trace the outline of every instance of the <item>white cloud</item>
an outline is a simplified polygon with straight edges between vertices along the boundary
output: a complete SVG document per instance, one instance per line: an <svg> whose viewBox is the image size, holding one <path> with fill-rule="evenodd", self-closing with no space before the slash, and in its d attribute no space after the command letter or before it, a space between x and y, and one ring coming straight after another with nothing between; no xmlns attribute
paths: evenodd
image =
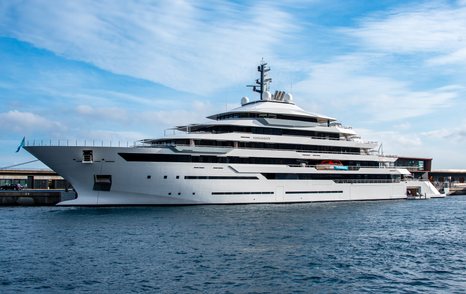
<svg viewBox="0 0 466 294"><path fill-rule="evenodd" d="M466 48L462 48L447 54L432 58L428 61L429 64L434 65L439 65L465 63L466 61Z"/></svg>
<svg viewBox="0 0 466 294"><path fill-rule="evenodd" d="M109 146L110 144L113 146L127 146L131 145L136 141L140 140L147 137L148 135L142 132L124 131L101 130L92 130L88 131L81 131L81 134L78 134L80 138L77 143L82 143L85 139L87 144L89 144Z"/></svg>
<svg viewBox="0 0 466 294"><path fill-rule="evenodd" d="M188 110L175 109L170 111L145 111L140 114L140 119L148 124L152 124L155 127L170 128L179 125L183 125L193 123L197 121L201 118L201 115L192 112Z"/></svg>
<svg viewBox="0 0 466 294"><path fill-rule="evenodd" d="M464 124L459 126L451 128L445 128L424 132L421 134L425 136L438 139L443 139L447 141L452 140L456 140L454 141L461 142L466 141L466 124Z"/></svg>
<svg viewBox="0 0 466 294"><path fill-rule="evenodd" d="M381 72L376 71L380 59L380 54L354 54L340 57L331 62L315 65L307 79L297 83L294 87L297 97L313 97L315 104L317 100L328 109L336 109L340 111L351 108L363 113L368 120L379 121L393 121L425 115L441 108L450 106L463 88L455 85L435 88L430 90L414 90L408 82L402 81L386 76Z"/></svg>
<svg viewBox="0 0 466 294"><path fill-rule="evenodd" d="M244 70L257 62L262 57L274 56L274 45L280 43L293 28L291 16L267 2L249 6L224 2L210 1L199 4L189 1L163 1L157 2L135 1L59 1L52 4L45 1L12 1L5 5L0 15L0 29L5 34L28 42L69 58L85 61L112 72L150 80L179 90L204 94L236 83L244 80Z"/></svg>
<svg viewBox="0 0 466 294"><path fill-rule="evenodd" d="M12 110L4 113L0 113L0 122L1 120L0 128L4 130L18 132L22 134L28 134L35 131L43 131L58 130L58 131L66 129L61 123L54 121L48 119L33 113L29 112L23 112L16 110Z"/></svg>
<svg viewBox="0 0 466 294"><path fill-rule="evenodd" d="M87 105L78 105L76 109L78 113L85 115L92 115L94 113L94 109L91 106Z"/></svg>
<svg viewBox="0 0 466 294"><path fill-rule="evenodd" d="M398 54L417 54L422 53L433 54L428 59L428 63L437 64L452 64L458 62L465 63L466 37L466 3L460 2L447 4L443 2L435 2L422 5L409 5L363 19L358 27L349 29L342 29L344 33L359 40L366 49Z"/></svg>
<svg viewBox="0 0 466 294"><path fill-rule="evenodd" d="M113 106L103 107L96 108L89 105L79 105L75 108L78 114L101 120L101 119L105 119L117 121L122 122L126 121L128 119L128 115L127 110L122 108Z"/></svg>
<svg viewBox="0 0 466 294"><path fill-rule="evenodd" d="M110 117L106 114L107 108L97 108L87 105L79 105L76 109L76 111L87 118L96 118L105 117L113 120L117 123L109 126L103 131L102 122L94 123L96 129L90 128L80 128L75 132L73 136L77 136L78 140L82 142L85 137L88 142L94 141L98 144L103 141L104 144L108 144L111 140L115 145L118 141L124 144L142 139L159 137L164 134L164 130L169 129L176 126L205 121L205 117L211 113L213 108L211 103L194 100L191 104L180 105L184 108L177 108L170 110L164 110L150 111L144 109L124 112L124 118L120 119L118 115L118 108L114 112L116 117Z"/></svg>
<svg viewBox="0 0 466 294"><path fill-rule="evenodd" d="M362 140L376 141L379 143L378 147L384 155L402 156L423 157L432 157L433 154L430 149L426 148L423 136L412 132L412 133L395 130L391 131L381 131L364 128L359 128L355 131L362 136Z"/></svg>

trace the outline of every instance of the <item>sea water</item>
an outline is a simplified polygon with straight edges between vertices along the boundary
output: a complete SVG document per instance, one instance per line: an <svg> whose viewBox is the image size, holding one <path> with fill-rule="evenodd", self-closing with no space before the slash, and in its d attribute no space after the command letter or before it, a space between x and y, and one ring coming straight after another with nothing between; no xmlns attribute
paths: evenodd
<svg viewBox="0 0 466 294"><path fill-rule="evenodd" d="M394 201L322 203L271 205L85 208L67 207L0 207L0 293L44 293L79 292L115 293L275 293L466 293L466 195L445 198L417 201L398 200Z"/></svg>

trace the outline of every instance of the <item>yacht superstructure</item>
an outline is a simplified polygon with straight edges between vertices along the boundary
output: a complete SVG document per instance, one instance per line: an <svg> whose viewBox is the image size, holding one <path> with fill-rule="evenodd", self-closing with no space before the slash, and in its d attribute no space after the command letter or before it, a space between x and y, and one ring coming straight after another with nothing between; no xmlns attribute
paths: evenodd
<svg viewBox="0 0 466 294"><path fill-rule="evenodd" d="M428 181L413 181L408 170L396 168L392 165L396 158L383 156L374 151L378 144L361 140L353 129L344 127L331 117L307 112L295 105L291 94L279 90L272 94L269 90L271 80L268 76L269 67L264 61L257 67L261 77L250 87L261 96L258 101L250 101L246 96L241 99L241 107L209 116L207 122L174 127L173 134L157 139L145 139L131 147L41 146L28 146L24 148L70 182L79 194L75 200L63 202L59 205L141 205L281 203L327 201L399 199L407 197L408 193L419 193L427 197L440 194Z"/></svg>

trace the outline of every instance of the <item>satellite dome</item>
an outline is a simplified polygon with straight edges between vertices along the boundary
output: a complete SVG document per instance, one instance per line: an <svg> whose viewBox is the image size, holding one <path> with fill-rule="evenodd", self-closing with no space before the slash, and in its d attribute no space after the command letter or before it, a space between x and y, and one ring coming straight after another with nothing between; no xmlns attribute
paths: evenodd
<svg viewBox="0 0 466 294"><path fill-rule="evenodd" d="M245 105L245 104L249 103L249 98L245 96L246 97L242 97L241 101L241 105Z"/></svg>
<svg viewBox="0 0 466 294"><path fill-rule="evenodd" d="M284 101L290 103L294 102L293 101L293 99L292 94L288 93L287 92L284 96Z"/></svg>
<svg viewBox="0 0 466 294"><path fill-rule="evenodd" d="M262 100L265 100L270 101L272 98L272 94L268 91L264 91L262 96Z"/></svg>

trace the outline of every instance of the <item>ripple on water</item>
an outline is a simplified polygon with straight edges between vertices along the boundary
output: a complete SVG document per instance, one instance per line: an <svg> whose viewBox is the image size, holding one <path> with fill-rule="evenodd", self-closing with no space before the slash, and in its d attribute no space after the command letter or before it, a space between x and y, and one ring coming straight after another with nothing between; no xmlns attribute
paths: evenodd
<svg viewBox="0 0 466 294"><path fill-rule="evenodd" d="M96 208L60 208L54 207L0 208L0 292L60 292L64 291L129 293L150 292L176 293L184 292L265 293L296 293L323 292L342 293L401 292L424 293L446 292L459 293L466 288L466 243L465 239L466 197L461 196L429 201L394 201L284 205Z"/></svg>

